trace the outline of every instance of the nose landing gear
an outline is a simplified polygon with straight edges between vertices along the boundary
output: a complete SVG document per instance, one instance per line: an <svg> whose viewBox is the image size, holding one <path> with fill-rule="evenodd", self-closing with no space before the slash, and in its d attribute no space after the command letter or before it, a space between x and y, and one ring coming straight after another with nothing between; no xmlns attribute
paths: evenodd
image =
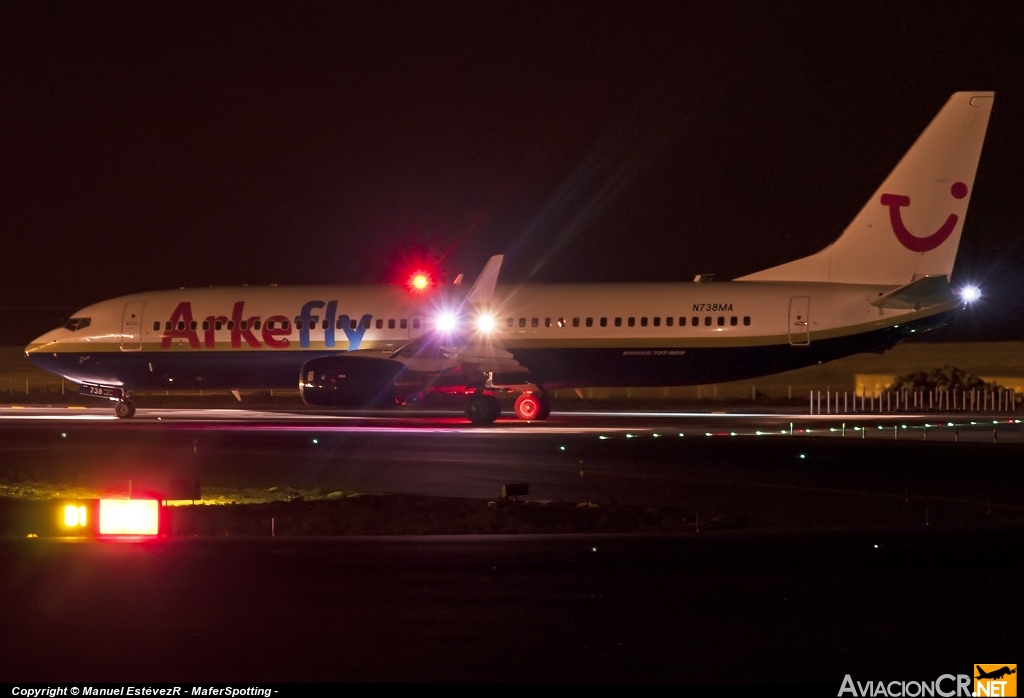
<svg viewBox="0 0 1024 698"><path fill-rule="evenodd" d="M118 401L115 407L115 415L121 419L129 419L134 416L136 409L134 403L130 400L130 395L126 395L124 398Z"/></svg>

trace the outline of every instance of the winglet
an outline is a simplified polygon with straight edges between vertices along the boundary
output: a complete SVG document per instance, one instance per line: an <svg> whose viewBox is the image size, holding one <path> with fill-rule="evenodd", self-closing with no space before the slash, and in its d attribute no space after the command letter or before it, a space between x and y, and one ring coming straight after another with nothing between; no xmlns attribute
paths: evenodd
<svg viewBox="0 0 1024 698"><path fill-rule="evenodd" d="M486 305L491 302L503 259L503 255L495 255L490 258L466 297L464 303L468 305Z"/></svg>

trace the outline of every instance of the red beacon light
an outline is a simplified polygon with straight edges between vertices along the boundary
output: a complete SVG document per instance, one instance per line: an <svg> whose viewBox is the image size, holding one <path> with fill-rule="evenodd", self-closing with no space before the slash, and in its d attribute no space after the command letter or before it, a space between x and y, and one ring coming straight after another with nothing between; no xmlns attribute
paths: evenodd
<svg viewBox="0 0 1024 698"><path fill-rule="evenodd" d="M410 290L414 292L422 292L427 290L434 285L431 275L427 272L423 271L416 271L411 274L407 283Z"/></svg>

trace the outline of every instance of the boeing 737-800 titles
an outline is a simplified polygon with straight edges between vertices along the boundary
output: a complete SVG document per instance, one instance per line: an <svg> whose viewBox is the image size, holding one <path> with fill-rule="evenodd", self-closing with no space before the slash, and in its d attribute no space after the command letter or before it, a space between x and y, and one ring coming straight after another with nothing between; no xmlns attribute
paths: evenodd
<svg viewBox="0 0 1024 698"><path fill-rule="evenodd" d="M81 392L117 401L117 416L133 416L132 391L195 388L244 390L298 387L309 405L355 407L428 398L435 393L464 395L467 417L475 423L493 422L501 413L497 394L520 393L514 410L521 419L544 419L550 411L547 390L582 386L676 386L735 380L793 369L856 353L889 349L910 334L941 326L962 308L964 301L951 287L950 280L994 97L990 92L956 92L835 242L816 254L726 282L636 284L496 285L502 257L492 257L472 288L450 285L419 295L391 286L241 287L170 290L124 296L82 308L64 325L34 340L25 350L31 362L80 385Z"/></svg>

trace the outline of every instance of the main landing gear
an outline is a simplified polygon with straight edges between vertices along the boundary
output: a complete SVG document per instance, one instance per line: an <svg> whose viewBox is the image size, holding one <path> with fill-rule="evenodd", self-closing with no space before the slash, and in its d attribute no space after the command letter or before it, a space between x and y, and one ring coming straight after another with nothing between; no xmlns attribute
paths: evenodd
<svg viewBox="0 0 1024 698"><path fill-rule="evenodd" d="M472 424L477 425L489 424L494 422L500 416L501 408L499 400L492 395L481 393L477 393L470 397L465 409L465 414Z"/></svg>
<svg viewBox="0 0 1024 698"><path fill-rule="evenodd" d="M500 416L501 408L499 400L492 395L480 392L471 396L466 405L465 412L466 416L472 424L481 425L493 423ZM551 408L550 399L545 393L524 393L515 402L515 415L522 420L539 421L549 419Z"/></svg>
<svg viewBox="0 0 1024 698"><path fill-rule="evenodd" d="M524 420L546 420L550 415L551 408L550 399L545 393L523 393L515 402L514 409L517 417Z"/></svg>
<svg viewBox="0 0 1024 698"><path fill-rule="evenodd" d="M115 415L121 419L129 419L134 416L136 409L134 404L131 400L129 395L123 399L118 401L115 407Z"/></svg>

